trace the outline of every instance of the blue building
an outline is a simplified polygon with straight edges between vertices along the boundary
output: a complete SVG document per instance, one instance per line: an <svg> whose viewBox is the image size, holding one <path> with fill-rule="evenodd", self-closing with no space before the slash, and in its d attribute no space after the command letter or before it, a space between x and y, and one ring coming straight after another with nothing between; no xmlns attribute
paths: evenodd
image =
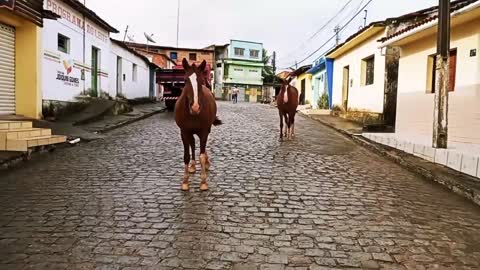
<svg viewBox="0 0 480 270"><path fill-rule="evenodd" d="M328 104L324 104L323 109L331 109L333 105L332 103L333 79L333 72L334 60L324 57L322 57L314 62L311 69L308 70L307 73L312 74L313 101L312 104L313 108L319 109L319 101L325 94L328 100Z"/></svg>

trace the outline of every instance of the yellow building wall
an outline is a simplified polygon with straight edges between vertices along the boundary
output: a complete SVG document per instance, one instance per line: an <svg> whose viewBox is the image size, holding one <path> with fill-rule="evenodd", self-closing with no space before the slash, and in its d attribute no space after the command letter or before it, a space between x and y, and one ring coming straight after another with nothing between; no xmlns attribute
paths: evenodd
<svg viewBox="0 0 480 270"><path fill-rule="evenodd" d="M452 27L451 40L451 49L457 49L456 79L455 91L449 93L449 141L455 142L480 144L480 95L480 31L478 27L480 19ZM431 137L433 132L434 95L427 90L429 81L428 56L436 53L436 35L431 35L401 47L401 55L399 69L399 75L396 132L402 134L413 136ZM477 56L471 56L470 51L476 49Z"/></svg>
<svg viewBox="0 0 480 270"><path fill-rule="evenodd" d="M0 22L16 27L16 33L15 76L16 114L37 119L42 118L42 103L41 80L41 62L42 40L42 29L36 25L18 16L7 10L0 10Z"/></svg>
<svg viewBox="0 0 480 270"><path fill-rule="evenodd" d="M334 106L343 107L344 72L344 68L348 67L349 71L348 108L351 111L356 111L376 113L383 113L385 81L385 57L378 48L379 43L376 41L385 35L382 31L356 45L354 48L339 56L334 61L332 100ZM370 85L362 85L362 60L371 56L375 56L374 63L374 83Z"/></svg>
<svg viewBox="0 0 480 270"><path fill-rule="evenodd" d="M313 100L313 95L312 78L312 74L303 73L297 77L296 84L296 86L295 86L299 92L299 97L301 94L301 81L305 79L305 102L308 104L312 104Z"/></svg>

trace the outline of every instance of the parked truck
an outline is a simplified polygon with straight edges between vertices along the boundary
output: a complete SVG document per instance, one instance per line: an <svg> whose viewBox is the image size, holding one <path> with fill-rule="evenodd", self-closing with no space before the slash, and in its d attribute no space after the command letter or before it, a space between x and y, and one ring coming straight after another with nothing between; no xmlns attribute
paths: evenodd
<svg viewBox="0 0 480 270"><path fill-rule="evenodd" d="M185 85L185 72L182 66L175 66L171 69L163 69L157 72L157 83L163 87L163 95L162 99L165 103L165 105L169 111L173 111L175 107L176 102L180 96ZM210 65L207 65L207 77L208 87L210 87L212 75Z"/></svg>
<svg viewBox="0 0 480 270"><path fill-rule="evenodd" d="M185 85L185 71L181 68L174 68L172 69L164 69L158 72L157 73L157 83L163 87L163 95L162 99L165 103L165 105L169 111L173 111L177 100L181 93Z"/></svg>

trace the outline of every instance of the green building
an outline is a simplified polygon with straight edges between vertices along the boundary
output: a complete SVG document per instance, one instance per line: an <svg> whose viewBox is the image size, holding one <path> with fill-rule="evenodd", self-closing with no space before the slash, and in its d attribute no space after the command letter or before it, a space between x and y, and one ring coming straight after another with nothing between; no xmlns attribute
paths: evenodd
<svg viewBox="0 0 480 270"><path fill-rule="evenodd" d="M224 91L230 98L231 89L236 86L240 91L238 98L238 102L255 102L260 101L262 94L262 89L263 83L262 72L264 65L262 61L263 44L261 43L237 40L231 40L228 52L228 58L224 59L224 70L223 83Z"/></svg>

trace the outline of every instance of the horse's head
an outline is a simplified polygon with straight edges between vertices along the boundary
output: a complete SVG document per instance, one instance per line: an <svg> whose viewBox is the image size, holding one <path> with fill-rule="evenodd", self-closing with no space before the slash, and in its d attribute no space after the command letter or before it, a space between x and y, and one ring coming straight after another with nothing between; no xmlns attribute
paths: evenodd
<svg viewBox="0 0 480 270"><path fill-rule="evenodd" d="M280 78L279 78L282 84L282 88L281 89L282 91L286 91L290 85L290 84L293 79L293 78L289 76L290 77L284 78L286 79Z"/></svg>
<svg viewBox="0 0 480 270"><path fill-rule="evenodd" d="M184 58L182 62L185 73L185 86L183 90L186 94L188 105L189 110L191 115L198 115L201 110L203 99L202 91L202 87L206 85L205 73L206 67L206 61L204 60L198 67L194 64L190 66L187 60Z"/></svg>
<svg viewBox="0 0 480 270"><path fill-rule="evenodd" d="M291 82L293 78L289 76L289 77L285 78L287 79L280 78L281 83L282 81L281 91L280 91L282 98L283 103L286 104L288 103L289 99L289 95L288 90Z"/></svg>

